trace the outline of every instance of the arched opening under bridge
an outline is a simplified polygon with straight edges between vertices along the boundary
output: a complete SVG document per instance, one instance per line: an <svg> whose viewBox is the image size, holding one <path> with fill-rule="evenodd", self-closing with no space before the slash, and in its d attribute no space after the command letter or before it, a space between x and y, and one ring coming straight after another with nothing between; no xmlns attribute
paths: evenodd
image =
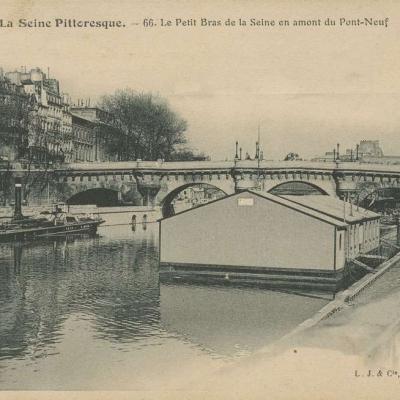
<svg viewBox="0 0 400 400"><path fill-rule="evenodd" d="M316 185L308 182L298 181L289 181L291 182L286 182L279 184L271 189L269 193L276 195L327 195L329 194Z"/></svg>
<svg viewBox="0 0 400 400"><path fill-rule="evenodd" d="M388 215L400 215L400 188L379 188L374 190L365 196L359 201L359 205L364 208L380 213Z"/></svg>
<svg viewBox="0 0 400 400"><path fill-rule="evenodd" d="M182 211L205 204L209 202L225 196L225 192L215 186L204 183L188 183L190 184L183 185L170 192L164 199L161 204L162 212L163 217L168 217Z"/></svg>
<svg viewBox="0 0 400 400"><path fill-rule="evenodd" d="M87 204L95 205L100 207L115 206L119 205L119 198L118 191L113 190L109 189L100 188L90 189L76 194L67 200L67 204L72 205L89 205Z"/></svg>

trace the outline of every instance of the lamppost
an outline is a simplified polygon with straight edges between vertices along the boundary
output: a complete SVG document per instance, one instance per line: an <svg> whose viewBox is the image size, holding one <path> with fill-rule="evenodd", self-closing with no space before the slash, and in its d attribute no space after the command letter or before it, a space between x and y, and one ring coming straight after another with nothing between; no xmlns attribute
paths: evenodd
<svg viewBox="0 0 400 400"><path fill-rule="evenodd" d="M14 194L15 198L14 209L14 214L12 220L15 221L20 220L24 218L22 212L22 182L24 174L20 165L16 163L16 169L14 173L13 172L14 180Z"/></svg>

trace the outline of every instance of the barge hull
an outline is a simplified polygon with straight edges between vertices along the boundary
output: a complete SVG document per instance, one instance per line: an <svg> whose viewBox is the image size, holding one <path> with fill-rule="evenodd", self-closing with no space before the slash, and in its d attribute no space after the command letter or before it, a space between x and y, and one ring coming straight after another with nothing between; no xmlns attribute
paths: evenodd
<svg viewBox="0 0 400 400"><path fill-rule="evenodd" d="M191 264L165 263L160 263L160 269L159 273L161 282L204 283L227 284L239 284L257 286L268 288L302 289L307 290L311 289L326 292L334 292L343 288L344 278L344 270L333 271L317 270L305 270L277 268L261 268L245 267Z"/></svg>
<svg viewBox="0 0 400 400"><path fill-rule="evenodd" d="M49 237L60 236L64 236L74 234L81 234L83 233L94 234L97 232L97 228L100 223L96 221L97 222L82 222L74 224L66 225L52 226L37 228L30 228L14 230L4 231L6 232L0 232L0 242L20 241L44 238Z"/></svg>

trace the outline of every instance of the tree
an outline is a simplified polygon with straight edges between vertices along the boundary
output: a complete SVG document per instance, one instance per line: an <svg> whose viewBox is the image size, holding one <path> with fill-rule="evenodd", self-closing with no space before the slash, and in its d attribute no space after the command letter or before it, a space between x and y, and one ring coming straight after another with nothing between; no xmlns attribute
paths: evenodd
<svg viewBox="0 0 400 400"><path fill-rule="evenodd" d="M103 96L100 102L99 106L112 114L120 120L126 132L125 138L126 142L121 145L124 147L124 159L138 159L153 160L161 158L164 159L170 159L177 145L185 143L186 141L184 134L187 128L187 123L172 110L166 100L154 95L150 93L138 93L130 89L118 90L112 95Z"/></svg>
<svg viewBox="0 0 400 400"><path fill-rule="evenodd" d="M301 160L298 154L293 152L289 152L291 153L288 153L284 159L284 161L290 161Z"/></svg>
<svg viewBox="0 0 400 400"><path fill-rule="evenodd" d="M210 158L202 152L201 153L197 153L192 150L188 148L183 148L173 152L170 156L169 160L172 161L208 161Z"/></svg>

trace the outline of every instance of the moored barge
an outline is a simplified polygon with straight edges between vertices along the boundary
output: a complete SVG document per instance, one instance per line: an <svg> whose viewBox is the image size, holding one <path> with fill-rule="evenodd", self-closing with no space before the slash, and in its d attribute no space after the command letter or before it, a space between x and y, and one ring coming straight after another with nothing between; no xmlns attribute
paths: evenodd
<svg viewBox="0 0 400 400"><path fill-rule="evenodd" d="M70 215L63 213L58 213L57 215L51 214L49 218L44 217L34 218L27 218L9 223L0 224L0 242L27 240L56 236L87 233L90 234L95 234L99 225L104 222L103 220L91 217L82 216L82 217Z"/></svg>
<svg viewBox="0 0 400 400"><path fill-rule="evenodd" d="M0 225L0 242L20 241L75 234L95 234L99 225L105 221L100 218L88 215L72 215L61 208L60 205L55 205L53 211L46 211L35 217L26 217L22 215L21 208L21 183L17 182L15 185L15 204L14 215L10 222L5 222Z"/></svg>

